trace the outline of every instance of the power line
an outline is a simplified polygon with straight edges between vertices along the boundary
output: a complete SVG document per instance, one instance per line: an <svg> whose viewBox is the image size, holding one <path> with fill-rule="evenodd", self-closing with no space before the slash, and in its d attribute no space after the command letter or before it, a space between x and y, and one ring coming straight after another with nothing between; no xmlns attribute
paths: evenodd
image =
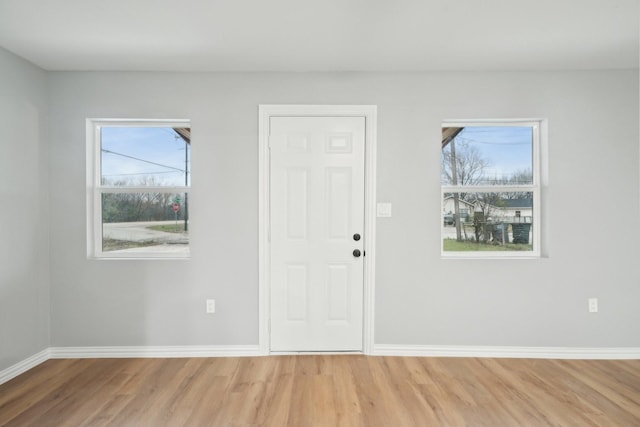
<svg viewBox="0 0 640 427"><path fill-rule="evenodd" d="M458 137L459 140L464 143L465 142L469 143L469 142L481 144L494 145L532 145L532 143L530 142L506 142L486 141L482 141L470 138L460 137Z"/></svg>
<svg viewBox="0 0 640 427"><path fill-rule="evenodd" d="M105 149L103 149L100 151L107 153L116 155L147 163L166 168L171 169L178 171L182 173L186 173L186 171L185 170L174 167L153 162L135 157L128 155L120 153Z"/></svg>
<svg viewBox="0 0 640 427"><path fill-rule="evenodd" d="M104 174L101 176L106 177L121 176L142 175L149 175L162 174L177 173L177 171L158 171L156 172L147 172L131 173L111 174Z"/></svg>

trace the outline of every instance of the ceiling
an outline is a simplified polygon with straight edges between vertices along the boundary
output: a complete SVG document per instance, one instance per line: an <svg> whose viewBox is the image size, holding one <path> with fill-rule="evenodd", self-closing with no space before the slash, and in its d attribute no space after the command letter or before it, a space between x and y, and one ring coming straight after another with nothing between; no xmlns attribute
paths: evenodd
<svg viewBox="0 0 640 427"><path fill-rule="evenodd" d="M538 70L638 68L639 28L639 6L636 0L261 0L0 0L0 46L48 70L217 71L412 71L435 70Z"/></svg>

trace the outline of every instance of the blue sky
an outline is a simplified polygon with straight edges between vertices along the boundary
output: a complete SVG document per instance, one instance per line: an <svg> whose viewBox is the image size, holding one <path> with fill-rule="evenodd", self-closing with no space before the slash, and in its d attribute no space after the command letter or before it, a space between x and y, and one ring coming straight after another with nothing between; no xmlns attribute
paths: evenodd
<svg viewBox="0 0 640 427"><path fill-rule="evenodd" d="M171 128L165 127L103 127L101 136L102 144L102 176L110 180L126 180L135 185L140 185L142 179L154 178L159 185L185 185L185 142ZM190 170L191 155L189 151L187 169ZM190 152L190 144L186 147ZM190 172L188 176L190 182Z"/></svg>
<svg viewBox="0 0 640 427"><path fill-rule="evenodd" d="M476 148L483 157L487 159L489 164L485 171L487 178L508 176L519 170L527 169L532 170L532 128L523 126L470 126L463 129L456 138L456 148L462 143L466 143Z"/></svg>
<svg viewBox="0 0 640 427"><path fill-rule="evenodd" d="M159 185L185 185L185 142L169 127L102 127L102 176L110 180L126 180L134 184L141 184L141 179L154 178ZM488 178L508 176L519 170L532 169L532 127L518 126L467 126L456 136L456 147L466 144L476 148L488 162L485 173ZM190 169L190 153L187 169ZM190 182L190 172L188 176Z"/></svg>

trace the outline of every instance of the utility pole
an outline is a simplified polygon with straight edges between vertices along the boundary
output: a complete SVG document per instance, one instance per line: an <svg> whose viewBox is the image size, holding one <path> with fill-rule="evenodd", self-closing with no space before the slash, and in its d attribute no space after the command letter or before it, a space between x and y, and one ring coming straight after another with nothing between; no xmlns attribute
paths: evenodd
<svg viewBox="0 0 640 427"><path fill-rule="evenodd" d="M456 190L453 195L454 199L454 221L456 229L456 235L457 241L462 241L462 236L461 231L459 201L459 194ZM452 186L457 186L458 181L457 176L456 152L455 147L455 138L452 138L449 143L451 152L451 159L452 181Z"/></svg>
<svg viewBox="0 0 640 427"><path fill-rule="evenodd" d="M188 192L185 191L184 200L184 231L187 232L188 230L188 213L189 215L188 206ZM185 187L189 186L188 185L188 153L189 153L187 140L183 137L185 144Z"/></svg>
<svg viewBox="0 0 640 427"><path fill-rule="evenodd" d="M185 143L185 151L184 184L187 188L189 183L188 177L189 171L189 157L190 135L190 128L172 128L179 138L181 138ZM184 200L184 231L187 232L188 230L188 220L189 216L188 201L188 193L185 189Z"/></svg>

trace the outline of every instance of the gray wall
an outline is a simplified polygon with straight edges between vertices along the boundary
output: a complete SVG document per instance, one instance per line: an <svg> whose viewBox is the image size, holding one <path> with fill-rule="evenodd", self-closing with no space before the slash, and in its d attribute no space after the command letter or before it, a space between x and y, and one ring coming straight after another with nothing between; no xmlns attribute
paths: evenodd
<svg viewBox="0 0 640 427"><path fill-rule="evenodd" d="M257 104L301 103L312 104L378 104L378 200L392 202L394 217L378 219L375 342L385 344L640 347L640 309L639 225L638 74L637 70L617 72L294 74L54 73L50 74L50 149L52 346L125 345L227 345L258 343L258 184ZM193 121L192 259L187 261L99 261L86 259L85 178L85 121L86 117L189 118ZM549 119L548 176L544 190L543 258L534 260L444 260L440 258L439 148L441 119L545 117ZM600 298L600 313L587 313L587 297ZM204 315L206 297L217 299L216 315Z"/></svg>
<svg viewBox="0 0 640 427"><path fill-rule="evenodd" d="M0 48L0 144L2 150L0 157L0 267L0 371L44 349L49 347L49 269L48 160L46 140L47 105L46 100L46 76L43 71Z"/></svg>
<svg viewBox="0 0 640 427"><path fill-rule="evenodd" d="M177 74L149 73L46 73L0 48L0 120L3 128L0 184L2 237L0 281L0 371L49 346L120 345L210 345L257 344L257 105L261 103L377 104L379 108L378 200L394 202L394 218L378 220L376 311L376 344L567 346L640 346L640 311L634 306L640 298L640 264L637 260L639 196L638 151L638 72L335 74ZM191 261L94 261L86 259L85 176L85 117L149 117L192 118L194 145ZM548 177L544 192L544 258L537 260L441 260L439 256L439 128L442 118L544 117L549 119ZM586 298L600 297L600 314L587 314ZM217 314L204 315L204 298L217 298Z"/></svg>

